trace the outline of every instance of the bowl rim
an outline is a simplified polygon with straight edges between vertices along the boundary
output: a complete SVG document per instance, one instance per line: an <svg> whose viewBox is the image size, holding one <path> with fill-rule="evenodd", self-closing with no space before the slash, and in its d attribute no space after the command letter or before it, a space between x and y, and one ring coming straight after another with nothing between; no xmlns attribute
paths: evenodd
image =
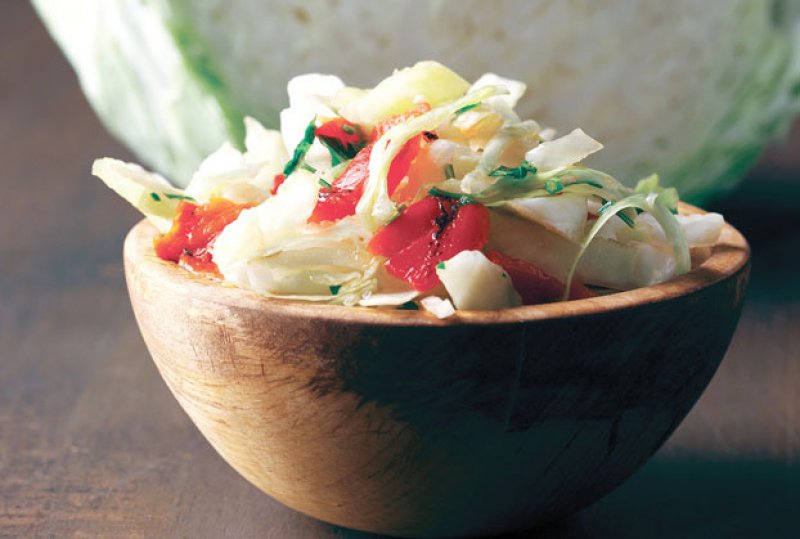
<svg viewBox="0 0 800 539"><path fill-rule="evenodd" d="M173 290L181 290L195 298L221 305L234 306L240 310L261 311L313 320L372 326L385 326L444 327L458 325L501 325L573 317L589 316L662 302L695 293L728 279L744 270L750 259L750 247L741 233L726 221L719 239L712 247L711 255L692 271L675 279L655 285L591 298L486 311L461 310L446 319L439 319L423 310L406 310L322 304L299 300L267 297L252 291L221 283L192 273L174 263L161 260L154 254L153 243L158 230L143 218L129 231L124 244L125 274L129 280L132 273L163 282ZM681 214L701 214L706 212L688 204L681 203Z"/></svg>

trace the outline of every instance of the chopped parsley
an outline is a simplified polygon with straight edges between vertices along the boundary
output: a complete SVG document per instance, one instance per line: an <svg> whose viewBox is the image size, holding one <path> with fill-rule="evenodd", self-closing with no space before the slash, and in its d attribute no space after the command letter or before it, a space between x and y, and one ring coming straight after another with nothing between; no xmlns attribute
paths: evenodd
<svg viewBox="0 0 800 539"><path fill-rule="evenodd" d="M446 266L444 262L440 262L436 265L436 269L440 269L442 270L446 269Z"/></svg>
<svg viewBox="0 0 800 539"><path fill-rule="evenodd" d="M403 211L406 209L406 205L402 204L398 205L395 202L395 209L397 213L390 218L387 222L386 225L390 224L393 222L402 215Z"/></svg>
<svg viewBox="0 0 800 539"><path fill-rule="evenodd" d="M614 201L610 200L603 200L603 203L598 210L598 215L602 215L610 206L614 204Z"/></svg>
<svg viewBox="0 0 800 539"><path fill-rule="evenodd" d="M466 105L456 110L454 113L455 116L458 116L468 111L477 107L482 103L478 102Z"/></svg>
<svg viewBox="0 0 800 539"><path fill-rule="evenodd" d="M527 161L523 160L519 166L515 167L500 166L490 172L489 176L509 177L515 179L523 179L529 174L536 174L537 170L532 164Z"/></svg>
<svg viewBox="0 0 800 539"><path fill-rule="evenodd" d="M623 210L623 211L617 213L617 217L621 219L625 224L631 228L635 228L635 223L634 219Z"/></svg>
<svg viewBox="0 0 800 539"><path fill-rule="evenodd" d="M183 200L195 202L197 201L192 197L187 195L175 194L167 193L163 193L166 198L174 200Z"/></svg>
<svg viewBox="0 0 800 539"><path fill-rule="evenodd" d="M631 228L635 228L635 222L633 218L627 213L626 214L624 209L616 214L616 216ZM601 215L611 207L615 202L611 200L604 200L603 204L598 210L598 214Z"/></svg>
<svg viewBox="0 0 800 539"><path fill-rule="evenodd" d="M154 201L159 202L161 201L161 199L157 193L151 191L150 196Z"/></svg>
<svg viewBox="0 0 800 539"><path fill-rule="evenodd" d="M446 180L447 179L451 179L455 178L455 173L454 168L452 164L447 164L444 168L444 172Z"/></svg>
<svg viewBox="0 0 800 539"><path fill-rule="evenodd" d="M341 288L341 285L332 285L328 287L332 295L334 295L334 296L338 294Z"/></svg>
<svg viewBox="0 0 800 539"><path fill-rule="evenodd" d="M323 134L317 136L318 140L327 148L331 156L331 164L334 167L341 163L352 159L364 148L365 144L363 140L353 143L334 136L326 136ZM341 126L341 130L348 135L355 135L357 132L355 126L344 123Z"/></svg>
<svg viewBox="0 0 800 539"><path fill-rule="evenodd" d="M317 169L310 165L304 162L299 166L304 170L313 173L317 173Z"/></svg>
<svg viewBox="0 0 800 539"><path fill-rule="evenodd" d="M331 189L332 187L332 185L328 182L322 178L319 178L318 180L320 185L325 188L327 189Z"/></svg>
<svg viewBox="0 0 800 539"><path fill-rule="evenodd" d="M433 196L440 197L455 199L459 200L459 205L475 204L478 202L470 196L464 194L445 191L434 187L429 190L429 194Z"/></svg>
<svg viewBox="0 0 800 539"><path fill-rule="evenodd" d="M577 185L581 184L588 185L594 187L598 189L603 189L604 187L602 183L596 181L590 180L578 180L580 181L576 181L570 182L570 185Z"/></svg>
<svg viewBox="0 0 800 539"><path fill-rule="evenodd" d="M558 193L562 191L564 187L563 183L561 181L554 179L546 179L544 186L545 190L548 194L553 195Z"/></svg>
<svg viewBox="0 0 800 539"><path fill-rule="evenodd" d="M332 144L327 138L321 137L319 139L322 144L327 148L330 154L331 158L331 166L334 167L345 161L351 159L336 146L338 145Z"/></svg>
<svg viewBox="0 0 800 539"><path fill-rule="evenodd" d="M315 136L315 129L316 115L305 129L304 136L302 140L298 144L294 150L292 157L285 166L283 170L283 174L286 178L293 173L304 158L313 143Z"/></svg>

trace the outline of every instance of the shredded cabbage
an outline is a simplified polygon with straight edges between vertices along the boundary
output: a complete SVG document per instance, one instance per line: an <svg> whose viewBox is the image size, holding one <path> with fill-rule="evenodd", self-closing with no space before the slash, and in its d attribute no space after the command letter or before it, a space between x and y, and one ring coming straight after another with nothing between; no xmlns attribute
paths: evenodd
<svg viewBox="0 0 800 539"><path fill-rule="evenodd" d="M421 97L430 105L434 107L450 102L467 92L469 85L463 78L438 62L422 61L413 66L396 71L365 94L352 100L340 108L341 115L351 121L367 126L371 126L388 117L405 112L415 106L415 101Z"/></svg>
<svg viewBox="0 0 800 539"><path fill-rule="evenodd" d="M436 270L456 309L483 310L497 309L517 306L521 304L519 295L512 286L510 278L501 267L489 261L482 252L473 250L465 250L437 266Z"/></svg>
<svg viewBox="0 0 800 539"><path fill-rule="evenodd" d="M492 250L532 265L564 284L564 300L574 278L585 284L621 290L654 284L691 271L691 248L713 245L725 221L717 214L680 216L677 190L661 186L658 175L647 176L631 189L610 175L581 163L603 146L578 128L558 139L533 120L520 120L513 110L526 85L488 73L471 86L453 72L434 62L424 62L397 72L369 91L347 87L338 77L314 74L298 76L289 82L290 106L282 112L282 131L269 130L247 117L244 151L226 143L201 162L185 193L140 167L107 158L96 160L93 172L145 214L162 233L167 231L181 199L201 205L220 197L248 206L206 246L225 282L269 296L352 306L410 308L420 306L437 317L448 317L458 310L500 309L520 305L521 299L506 269L490 261L481 249ZM418 201L428 198L426 208L439 214L409 217L414 226L432 226L431 235L409 240L412 231L388 232L389 247L375 247L376 234ZM469 234L469 246L450 252L449 260L435 259L447 233L453 246L459 245L457 234ZM399 187L389 194L389 175L402 151L405 178L392 177L407 192L398 197ZM462 209L474 203L486 208L470 207L475 222L457 221ZM422 101L434 107L415 116L406 112ZM423 271L425 291L415 289L414 272ZM374 125L387 120L385 132L375 141ZM357 159L358 152L369 152L369 161ZM336 149L334 142L344 145L351 150ZM347 171L345 184L335 183ZM403 262L392 266L395 253ZM395 236L409 245L392 243Z"/></svg>
<svg viewBox="0 0 800 539"><path fill-rule="evenodd" d="M435 130L437 126L464 106L480 102L489 97L502 94L503 90L497 87L487 86L478 89L460 98L439 106L417 117L390 129L376 142L370 158L368 178L363 195L356 208L356 212L367 229L373 231L390 220L397 212L396 206L391 200L388 193L387 181L390 165L408 140L424 131Z"/></svg>
<svg viewBox="0 0 800 539"><path fill-rule="evenodd" d="M246 152L241 152L228 143L224 143L219 149L204 159L193 175L186 193L201 202L207 202L214 197L223 197L239 202L259 202L264 199L271 188L276 174L280 172L288 157L281 132L265 129L261 124L249 116L245 120L246 131L245 142Z"/></svg>
<svg viewBox="0 0 800 539"><path fill-rule="evenodd" d="M447 318L455 314L455 309L452 303L449 299L433 295L422 298L420 301L421 306L428 312L440 319Z"/></svg>
<svg viewBox="0 0 800 539"><path fill-rule="evenodd" d="M604 146L579 129L575 129L570 133L560 138L545 142L532 149L525 155L525 159L539 170L546 171L560 168L579 163L592 154L601 150Z"/></svg>
<svg viewBox="0 0 800 539"><path fill-rule="evenodd" d="M363 230L355 219L342 220L330 226L312 228L305 225L316 203L319 186L315 176L300 169L288 179L276 195L255 208L243 211L237 220L227 226L217 238L212 248L213 258L226 280L234 284L271 296L353 305L361 301L363 295L376 289L376 275L379 265L377 259L366 251Z"/></svg>
<svg viewBox="0 0 800 539"><path fill-rule="evenodd" d="M184 192L171 186L164 178L155 173L148 172L138 165L110 158L102 158L95 161L92 168L92 174L101 179L104 183L146 216L151 223L163 234L170 229L175 210L180 200L187 198Z"/></svg>
<svg viewBox="0 0 800 539"><path fill-rule="evenodd" d="M658 199L659 194L654 197L641 194L633 194L614 203L603 211L581 244L580 249L574 259L565 279L564 299L568 299L570 287L577 267L583 255L598 233L608 221L622 212L630 208L637 209L651 213L663 229L675 256L675 272L678 276L691 270L691 260L689 250L684 231L663 201Z"/></svg>

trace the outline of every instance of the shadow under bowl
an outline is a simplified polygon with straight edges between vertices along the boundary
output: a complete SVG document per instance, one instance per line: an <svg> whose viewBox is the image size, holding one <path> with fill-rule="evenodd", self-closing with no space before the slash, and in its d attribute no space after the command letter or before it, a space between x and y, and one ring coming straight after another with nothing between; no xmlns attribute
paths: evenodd
<svg viewBox="0 0 800 539"><path fill-rule="evenodd" d="M688 274L664 284L590 299L486 312L464 311L442 321L423 312L331 306L271 299L203 279L156 257L153 251L154 228L142 221L132 229L125 243L125 269L131 301L141 332L159 371L181 406L220 455L247 480L289 507L328 522L365 531L408 537L476 536L522 530L562 517L599 499L631 475L672 433L708 384L728 346L740 314L749 268L749 248L743 237L728 224L708 259Z"/></svg>

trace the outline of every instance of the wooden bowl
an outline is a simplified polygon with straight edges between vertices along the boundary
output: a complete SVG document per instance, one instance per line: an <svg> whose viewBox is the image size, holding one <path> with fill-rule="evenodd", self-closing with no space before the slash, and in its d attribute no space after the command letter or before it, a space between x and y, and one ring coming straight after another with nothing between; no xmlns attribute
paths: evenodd
<svg viewBox="0 0 800 539"><path fill-rule="evenodd" d="M714 373L729 344L740 313L748 274L749 247L742 236L728 224L709 258L690 274L660 285L591 299L495 311L463 312L443 321L422 312L341 307L270 299L205 280L155 257L152 246L156 231L144 221L133 228L125 243L125 266L130 297L144 339L168 387L202 433L229 464L261 490L290 507L324 521L361 530L408 537L476 536L526 529L574 512L614 489L656 451L692 407Z"/></svg>

